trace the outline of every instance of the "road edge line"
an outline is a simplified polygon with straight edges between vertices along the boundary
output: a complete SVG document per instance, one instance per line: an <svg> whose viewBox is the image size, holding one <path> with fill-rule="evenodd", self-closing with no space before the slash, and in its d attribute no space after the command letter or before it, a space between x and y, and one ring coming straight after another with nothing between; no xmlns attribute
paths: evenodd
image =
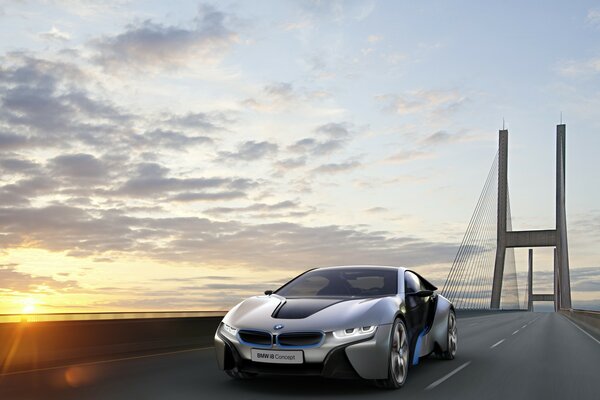
<svg viewBox="0 0 600 400"><path fill-rule="evenodd" d="M569 318L567 316L563 315L564 318L568 321L574 326L589 337L593 340L600 345L600 341L597 339L592 335L579 326Z"/></svg>

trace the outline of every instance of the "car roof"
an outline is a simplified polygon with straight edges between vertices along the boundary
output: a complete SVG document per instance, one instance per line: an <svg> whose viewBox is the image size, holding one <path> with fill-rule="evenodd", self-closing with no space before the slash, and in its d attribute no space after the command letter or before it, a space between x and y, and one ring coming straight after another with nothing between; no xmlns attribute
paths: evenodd
<svg viewBox="0 0 600 400"><path fill-rule="evenodd" d="M413 270L410 270L404 267L389 266L371 265L344 265L340 266L334 266L320 267L314 268L314 270L333 269L347 269L358 268L362 269L366 268L381 269L394 269L399 271L403 273L406 271L410 271L418 276L422 280L423 280L427 288L431 290L438 290L438 288L426 279L421 275Z"/></svg>
<svg viewBox="0 0 600 400"><path fill-rule="evenodd" d="M314 269L340 269L357 268L366 269L364 268L383 269L394 269L402 271L404 271L407 269L403 267L392 266L374 265L342 265L338 266L334 266L318 267Z"/></svg>

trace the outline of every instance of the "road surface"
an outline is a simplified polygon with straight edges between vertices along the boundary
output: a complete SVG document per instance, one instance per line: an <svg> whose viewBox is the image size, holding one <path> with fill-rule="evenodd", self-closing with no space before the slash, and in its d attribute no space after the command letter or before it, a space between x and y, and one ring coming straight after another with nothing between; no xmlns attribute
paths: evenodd
<svg viewBox="0 0 600 400"><path fill-rule="evenodd" d="M0 399L216 399L223 400L316 398L329 399L365 398L384 399L538 399L600 399L600 341L587 333L564 316L556 313L511 312L499 314L459 318L459 346L457 356L452 362L426 358L410 370L405 387L397 391L389 391L378 389L361 380L334 380L315 377L260 377L247 381L233 381L217 368L212 348L207 348L117 359L107 361L0 375Z"/></svg>

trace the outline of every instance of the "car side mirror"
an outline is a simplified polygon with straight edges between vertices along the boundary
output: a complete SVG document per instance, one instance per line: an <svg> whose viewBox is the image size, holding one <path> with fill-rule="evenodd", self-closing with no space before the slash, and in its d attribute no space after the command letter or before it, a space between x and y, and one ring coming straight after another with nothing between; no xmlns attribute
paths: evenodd
<svg viewBox="0 0 600 400"><path fill-rule="evenodd" d="M406 295L420 297L428 297L433 295L434 291L430 290L421 290L419 291L410 293L406 293Z"/></svg>
<svg viewBox="0 0 600 400"><path fill-rule="evenodd" d="M273 290L267 290L263 292L265 293L264 294L268 296L272 295L273 294Z"/></svg>

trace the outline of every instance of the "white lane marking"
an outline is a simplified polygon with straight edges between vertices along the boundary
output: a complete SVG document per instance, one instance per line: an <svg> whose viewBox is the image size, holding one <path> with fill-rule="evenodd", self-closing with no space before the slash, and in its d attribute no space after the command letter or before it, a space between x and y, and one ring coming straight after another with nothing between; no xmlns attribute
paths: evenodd
<svg viewBox="0 0 600 400"><path fill-rule="evenodd" d="M519 331L519 329L518 329L511 334L514 335L518 333Z"/></svg>
<svg viewBox="0 0 600 400"><path fill-rule="evenodd" d="M427 386L424 390L430 390L436 387L442 383L446 380L454 375L466 367L472 362L468 361L451 372Z"/></svg>
<svg viewBox="0 0 600 400"><path fill-rule="evenodd" d="M568 318L569 317L564 316L570 323L593 340L597 343L600 344L600 341L594 337L586 331L580 327Z"/></svg>
<svg viewBox="0 0 600 400"><path fill-rule="evenodd" d="M494 348L499 345L505 341L505 339L503 339L499 341L498 342L491 346L490 347L491 349Z"/></svg>
<svg viewBox="0 0 600 400"><path fill-rule="evenodd" d="M72 367L88 366L109 363L130 360L141 359L181 353L200 351L215 348L213 347L204 347L202 348L198 348L166 352L138 356L126 357L82 363L71 364L51 367L33 369L29 370L17 371L4 373L0 373L0 378L5 376L23 374L61 369Z"/></svg>
<svg viewBox="0 0 600 400"><path fill-rule="evenodd" d="M524 325L520 328L522 329L526 328L527 325Z"/></svg>

